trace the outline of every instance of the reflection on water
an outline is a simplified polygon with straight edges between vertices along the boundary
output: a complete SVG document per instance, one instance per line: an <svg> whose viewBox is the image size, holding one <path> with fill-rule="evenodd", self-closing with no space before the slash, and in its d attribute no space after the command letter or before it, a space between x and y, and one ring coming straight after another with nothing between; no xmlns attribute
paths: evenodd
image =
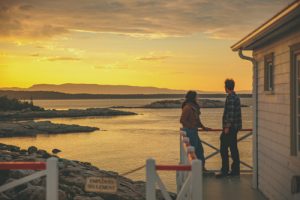
<svg viewBox="0 0 300 200"><path fill-rule="evenodd" d="M62 149L61 157L89 162L102 169L115 171L122 173L145 164L145 160L150 157L154 158L160 164L178 164L179 158L179 138L178 134L180 109L124 109L138 113L138 115L132 116L106 117L74 118L65 118L49 119L55 123L76 124L99 127L101 131L96 131L92 133L63 134L53 135L40 135L35 138L1 138L0 142L12 144L27 148L32 145L50 151L54 148ZM222 109L202 109L202 121L207 127L221 128L221 121ZM241 159L251 164L251 140L249 139L239 144L240 149ZM161 176L169 189L175 191L175 172L162 172ZM219 147L219 133L213 132L208 133L200 133L201 138ZM252 117L251 108L243 108L243 119L245 128L251 127L252 121ZM220 169L220 164L219 155L207 161L207 169ZM144 180L145 176L145 169L130 175L127 177L137 180ZM53 101L48 101L48 107L59 107L53 103ZM205 155L213 151L205 147ZM81 100L83 105L87 104L86 100ZM67 107L60 107L62 110Z"/></svg>

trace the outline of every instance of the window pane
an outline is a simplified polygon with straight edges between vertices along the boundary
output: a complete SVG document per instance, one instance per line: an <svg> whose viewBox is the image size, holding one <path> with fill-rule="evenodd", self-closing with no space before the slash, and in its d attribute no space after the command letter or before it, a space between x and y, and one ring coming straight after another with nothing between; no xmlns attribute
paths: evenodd
<svg viewBox="0 0 300 200"><path fill-rule="evenodd" d="M298 74L298 78L300 78L300 56L296 57L298 58L297 66Z"/></svg>
<svg viewBox="0 0 300 200"><path fill-rule="evenodd" d="M298 135L298 151L300 151L300 135Z"/></svg>
<svg viewBox="0 0 300 200"><path fill-rule="evenodd" d="M298 117L298 128L297 132L300 133L300 117Z"/></svg>
<svg viewBox="0 0 300 200"><path fill-rule="evenodd" d="M300 115L300 98L297 98L298 102L297 101L298 105L297 103L298 110L298 114ZM296 110L296 109L295 108L295 110Z"/></svg>
<svg viewBox="0 0 300 200"><path fill-rule="evenodd" d="M269 89L272 90L273 90L273 64L271 63L267 64L269 65Z"/></svg>
<svg viewBox="0 0 300 200"><path fill-rule="evenodd" d="M298 105L297 103L298 110L298 114L300 115L300 98L296 98L298 99L298 103L297 101ZM296 109L295 108L295 110L296 110Z"/></svg>
<svg viewBox="0 0 300 200"><path fill-rule="evenodd" d="M298 86L297 84L298 90L298 94L295 95L299 97L300 95L300 79L298 79Z"/></svg>

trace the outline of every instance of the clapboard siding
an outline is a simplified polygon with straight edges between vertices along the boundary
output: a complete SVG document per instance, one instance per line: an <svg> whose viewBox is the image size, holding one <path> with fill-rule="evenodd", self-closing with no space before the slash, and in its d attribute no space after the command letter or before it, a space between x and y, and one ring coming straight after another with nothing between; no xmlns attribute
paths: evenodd
<svg viewBox="0 0 300 200"><path fill-rule="evenodd" d="M278 93L270 94L263 92L259 92L258 95L259 95L258 100L259 98L259 103L262 102L267 102L279 104L285 104L290 105L290 95L288 94L282 94ZM262 87L264 86L259 86ZM276 85L275 86L276 88Z"/></svg>
<svg viewBox="0 0 300 200"><path fill-rule="evenodd" d="M275 172L277 171L275 169L278 167L276 166L267 164L269 163L264 163L266 164L260 169L260 173L262 173L267 176L266 177L263 181L267 182L266 183L266 184L262 186L265 190L267 187L267 189L272 191L273 197L269 198L272 199L281 200L288 199L289 187L288 189L289 184L282 182L282 179L284 179L284 176L281 175ZM281 190L276 189L276 185L280 185L281 189ZM267 155L263 157L266 159L268 157ZM272 183L274 184L269 184Z"/></svg>
<svg viewBox="0 0 300 200"><path fill-rule="evenodd" d="M281 104L279 105L275 103L259 102L259 103L258 107L260 111L269 112L276 114L280 114L289 116L290 113L285 112L290 108L289 104Z"/></svg>
<svg viewBox="0 0 300 200"><path fill-rule="evenodd" d="M288 139L289 133L289 128L288 128L285 126L284 125L282 129L280 126L279 130L275 128L277 127L272 126L271 128L269 127L267 127L273 123L271 122L265 122L264 125L260 125L259 128L263 130L264 130L266 136L270 136L269 137L265 137L276 143L285 147L285 148L289 148L290 142L289 137Z"/></svg>
<svg viewBox="0 0 300 200"><path fill-rule="evenodd" d="M255 50L253 54L258 63L258 140L258 173L259 189L270 199L278 200L287 199L292 199L291 188L291 177L296 174L300 175L300 161L299 157L294 157L290 156L290 46L300 42L300 32L289 35L282 39L275 41L271 44L262 48ZM274 90L272 94L264 91L264 56L270 53L274 53Z"/></svg>

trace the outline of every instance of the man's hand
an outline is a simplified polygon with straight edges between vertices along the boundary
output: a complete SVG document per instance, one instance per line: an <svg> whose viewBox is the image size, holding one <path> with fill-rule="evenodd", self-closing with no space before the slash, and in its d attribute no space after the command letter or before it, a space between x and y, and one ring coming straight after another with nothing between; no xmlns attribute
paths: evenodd
<svg viewBox="0 0 300 200"><path fill-rule="evenodd" d="M223 131L224 131L224 134L228 134L229 132L229 127L225 127Z"/></svg>
<svg viewBox="0 0 300 200"><path fill-rule="evenodd" d="M206 127L201 128L205 131L209 131L213 129L212 128Z"/></svg>

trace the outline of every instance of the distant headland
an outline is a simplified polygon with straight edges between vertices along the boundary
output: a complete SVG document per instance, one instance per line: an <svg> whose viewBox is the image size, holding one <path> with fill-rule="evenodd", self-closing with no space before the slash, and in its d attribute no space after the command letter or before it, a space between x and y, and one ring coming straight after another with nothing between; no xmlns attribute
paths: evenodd
<svg viewBox="0 0 300 200"><path fill-rule="evenodd" d="M0 96L6 96L10 98L27 99L93 99L141 99L170 98L183 98L187 90L181 90L165 88L151 87L134 86L124 85L111 85L89 84L81 84L67 83L58 85L52 84L41 84L33 85L27 88L22 88L12 87L0 88ZM224 92L206 91L196 90L200 97L207 98L216 98L225 96ZM243 97L251 97L251 91L244 91L237 91Z"/></svg>
<svg viewBox="0 0 300 200"><path fill-rule="evenodd" d="M26 100L32 99L37 100L53 100L62 99L60 100L67 99L180 99L184 98L185 94L183 93L175 94L171 94L165 93L167 94L89 94L85 93L77 94L72 94L59 92L47 91L22 91L4 90L0 90L0 96L6 96L9 98L14 98ZM219 93L212 93L210 94L200 93L197 95L201 98L225 98L225 94ZM253 94L240 94L238 95L242 98L251 98Z"/></svg>

